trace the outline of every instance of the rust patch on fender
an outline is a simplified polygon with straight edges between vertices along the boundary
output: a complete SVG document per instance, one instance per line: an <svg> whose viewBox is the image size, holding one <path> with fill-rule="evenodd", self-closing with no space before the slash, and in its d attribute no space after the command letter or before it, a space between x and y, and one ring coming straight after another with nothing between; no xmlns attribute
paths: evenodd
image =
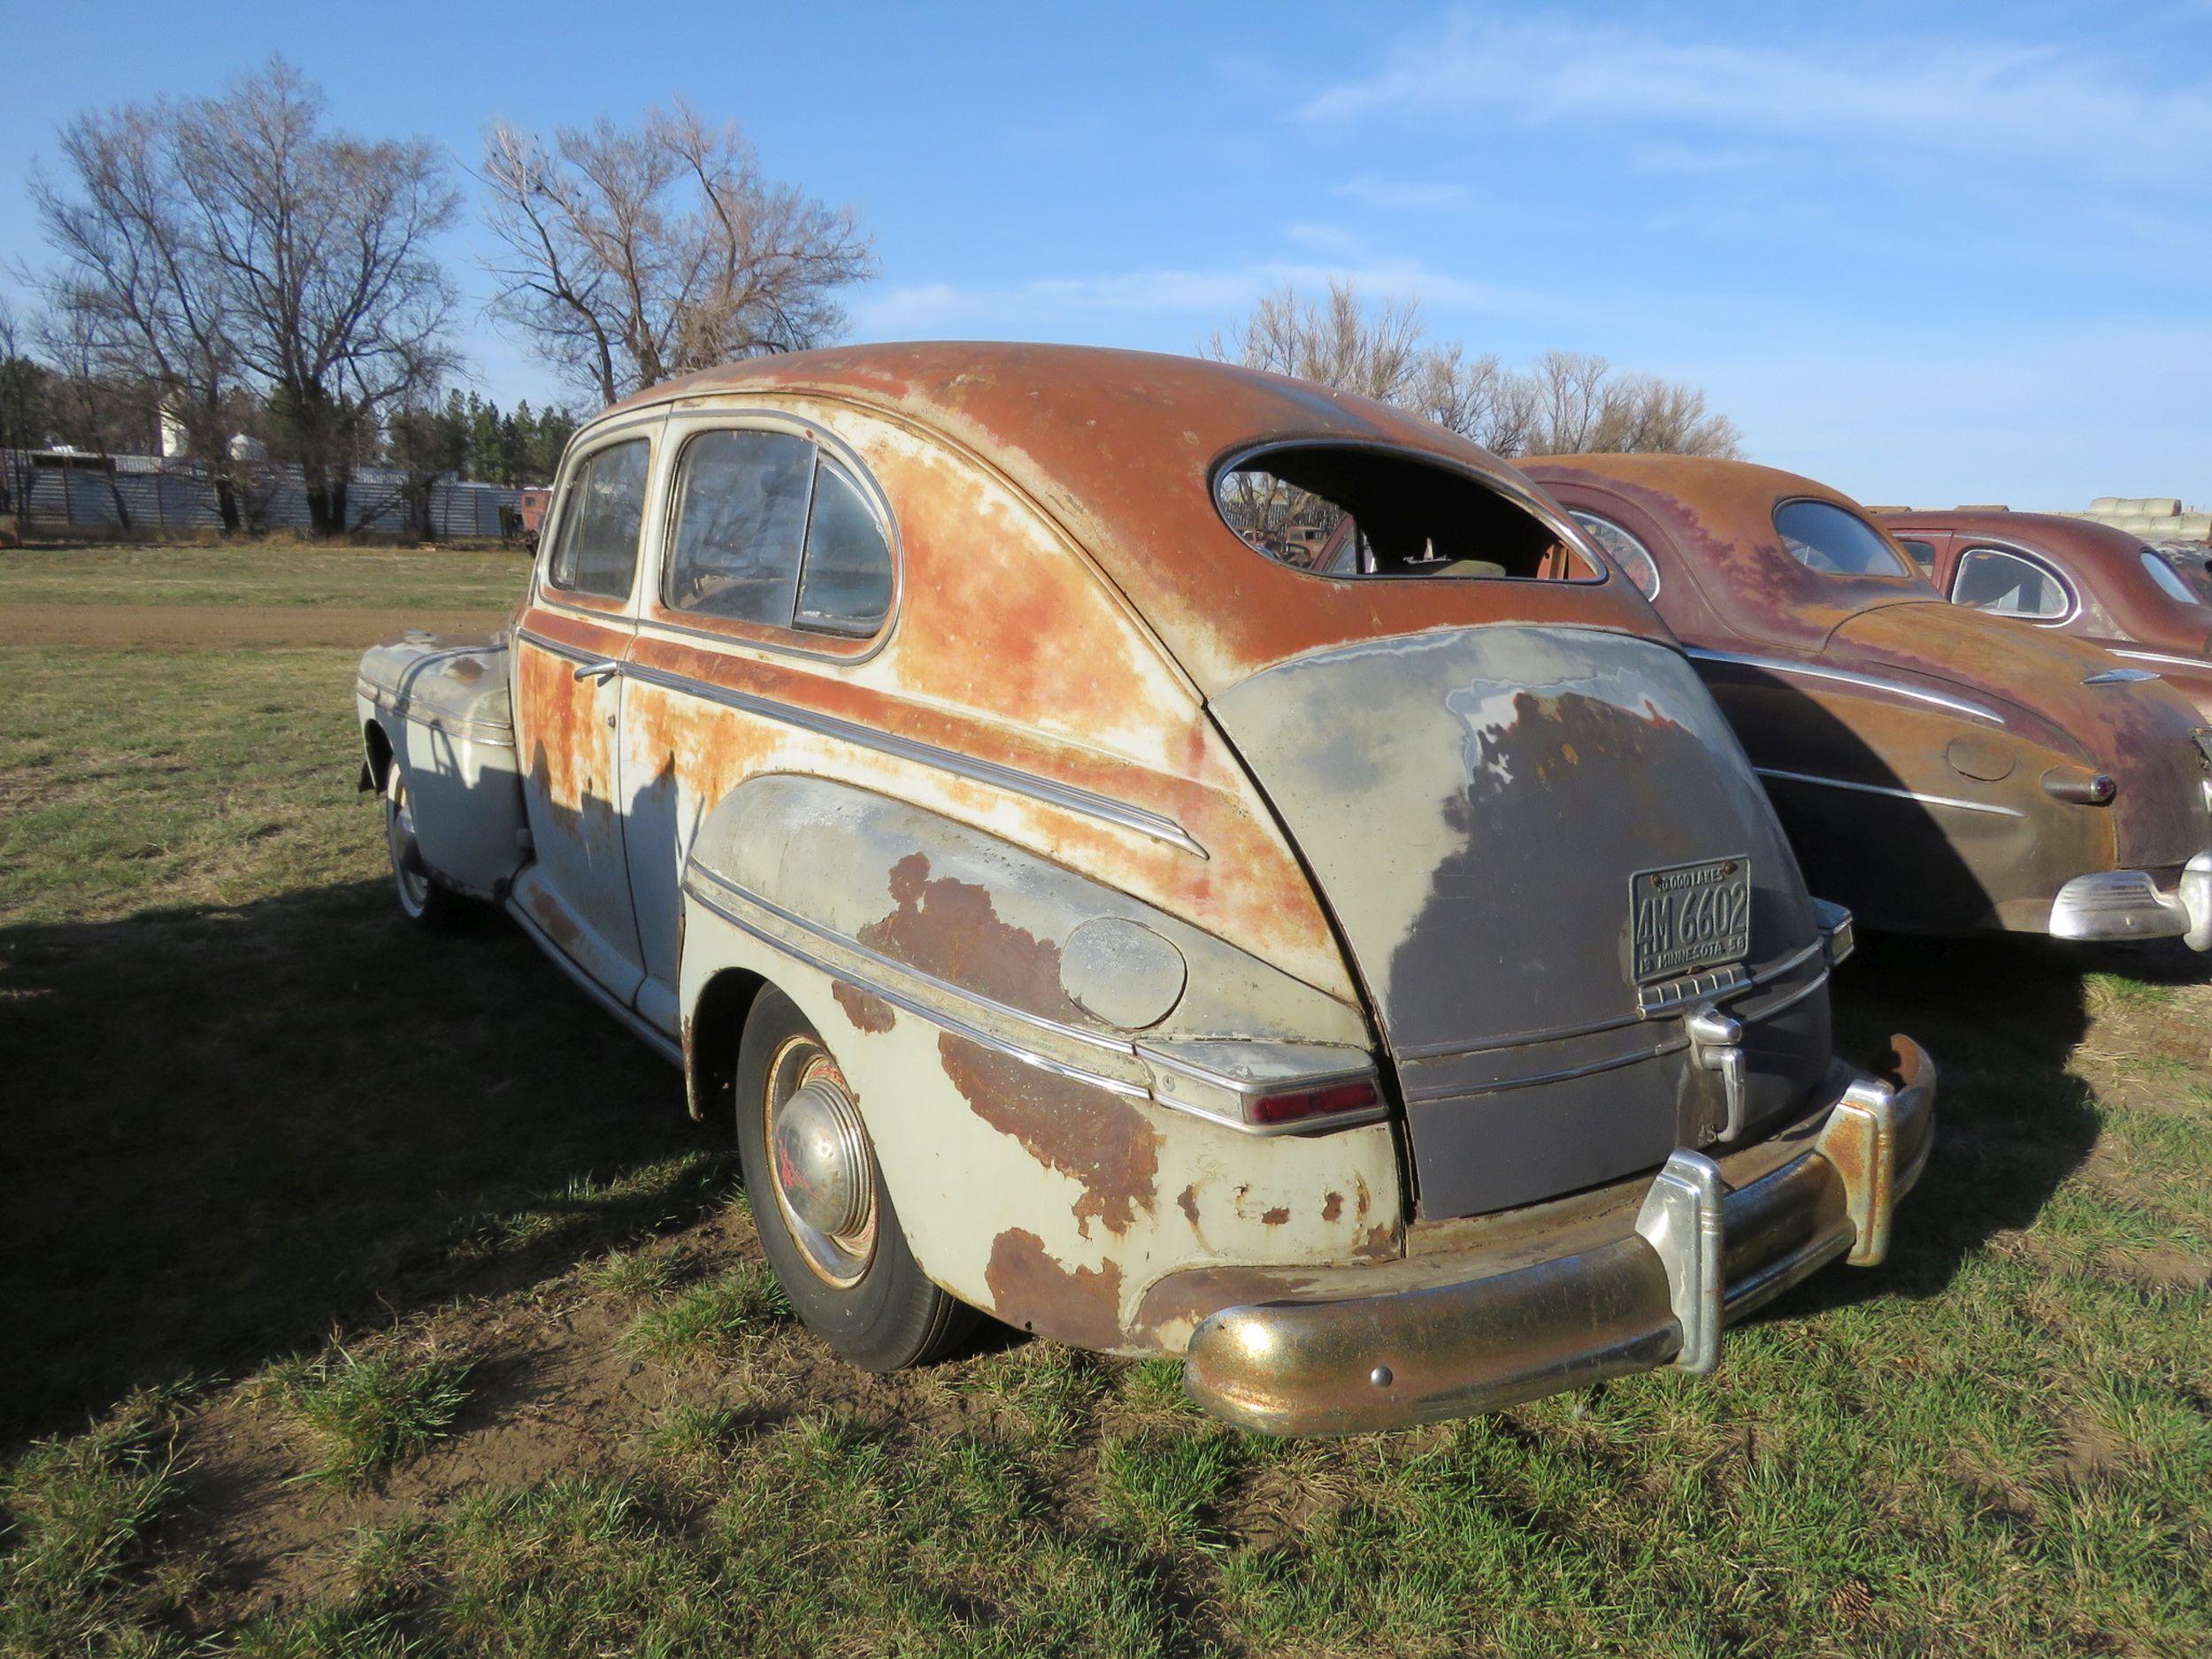
<svg viewBox="0 0 2212 1659"><path fill-rule="evenodd" d="M1194 1228L1199 1225L1200 1212L1196 1199L1197 1185L1194 1182L1184 1188L1178 1196L1178 1204Z"/></svg>
<svg viewBox="0 0 2212 1659"><path fill-rule="evenodd" d="M1150 1346L1170 1347L1163 1334L1179 1324L1187 1327L1171 1345L1179 1349L1191 1329L1221 1309L1295 1299L1316 1282L1314 1275L1294 1270L1237 1265L1189 1270L1168 1275L1149 1287L1141 1302L1130 1333Z"/></svg>
<svg viewBox="0 0 2212 1659"><path fill-rule="evenodd" d="M1049 1255L1039 1235L1017 1227L996 1235L986 1274L995 1317L1053 1339L1091 1348L1114 1348L1123 1342L1119 1317L1121 1267L1111 1260L1096 1268L1068 1268Z"/></svg>
<svg viewBox="0 0 2212 1659"><path fill-rule="evenodd" d="M869 1033L879 1033L890 1031L895 1025L895 1013L891 1005L872 993L839 979L833 983L833 995L849 1018L857 1029Z"/></svg>
<svg viewBox="0 0 2212 1659"><path fill-rule="evenodd" d="M1394 1223L1385 1220L1368 1229L1360 1242L1354 1246L1351 1254L1357 1259L1371 1261L1396 1260L1402 1254L1400 1230Z"/></svg>
<svg viewBox="0 0 2212 1659"><path fill-rule="evenodd" d="M1333 1223L1339 1219L1343 1209L1343 1194L1336 1191L1331 1191L1326 1194L1321 1217L1325 1223Z"/></svg>
<svg viewBox="0 0 2212 1659"><path fill-rule="evenodd" d="M1031 1012L1064 1019L1081 1019L1061 987L1059 947L1052 941L1041 939L997 918L991 894L981 886L951 878L931 879L927 856L916 851L902 858L889 871L889 890L896 906L887 916L858 930L858 942L884 956L962 987Z"/></svg>
<svg viewBox="0 0 2212 1659"><path fill-rule="evenodd" d="M1278 1226L1286 1224L1291 1214L1287 1207L1273 1207L1263 1211L1262 1217L1263 1225L1269 1226Z"/></svg>
<svg viewBox="0 0 2212 1659"><path fill-rule="evenodd" d="M939 1035L939 1050L946 1072L979 1117L1017 1141L1040 1162L1079 1181L1085 1189L1072 1209L1080 1232L1088 1238L1090 1220L1098 1218L1110 1233L1126 1232L1141 1210L1149 1214L1154 1209L1161 1136L1138 1109L1125 1099L1044 1071L947 1032Z"/></svg>

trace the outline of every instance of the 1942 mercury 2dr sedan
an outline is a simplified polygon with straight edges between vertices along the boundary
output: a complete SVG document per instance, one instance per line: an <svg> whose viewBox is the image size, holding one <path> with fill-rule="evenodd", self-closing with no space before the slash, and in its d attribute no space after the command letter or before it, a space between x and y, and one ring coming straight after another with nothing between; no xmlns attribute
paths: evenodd
<svg viewBox="0 0 2212 1659"><path fill-rule="evenodd" d="M2092 645L1948 604L1858 504L1811 480L1744 462L1676 457L1590 455L1524 463L1648 595L1696 663L1768 786L1810 882L1870 926L1930 934L2020 930L2078 940L2182 937L2196 950L2212 943L2212 740L2189 703L2153 673Z"/></svg>
<svg viewBox="0 0 2212 1659"><path fill-rule="evenodd" d="M1274 1432L1341 1432L1459 1415L1641 1368L1713 1366L1723 1325L1835 1258L1875 1263L1931 1143L1933 1071L1905 1038L1873 1076L1832 1057L1826 984L1849 920L1809 897L1759 785L1708 694L1642 598L1512 469L1418 419L1292 380L1183 358L1056 348L914 345L832 350L747 363L657 388L591 421L571 444L527 595L502 642L400 641L368 653L357 684L368 785L381 789L402 904L426 915L457 890L497 899L573 979L685 1070L693 1111L733 1118L766 1253L804 1321L856 1364L887 1370L943 1352L978 1309L1039 1335L1110 1352L1182 1354L1191 1394L1225 1419ZM1371 573L1325 577L1265 553L1340 527L1349 515Z"/></svg>

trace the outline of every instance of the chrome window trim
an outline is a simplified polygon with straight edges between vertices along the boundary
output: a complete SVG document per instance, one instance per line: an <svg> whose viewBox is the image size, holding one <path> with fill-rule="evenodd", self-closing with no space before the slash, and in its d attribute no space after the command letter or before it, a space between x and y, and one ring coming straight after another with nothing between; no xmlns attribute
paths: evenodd
<svg viewBox="0 0 2212 1659"><path fill-rule="evenodd" d="M660 417L667 421L671 457L654 585L644 592L670 611L662 595L668 554L673 544L677 501L676 481L683 450L694 438L715 430L787 431L814 442L819 457L827 457L854 482L883 530L894 568L892 602L879 627L870 636L857 636L786 626L779 629L788 640L768 641L649 616L641 603L636 619L642 626L656 627L735 648L760 649L808 661L855 665L871 660L887 645L902 617L905 590L903 544L898 520L887 493L853 447L826 426L803 416L764 405L725 405L708 408L667 408ZM802 642L810 637L866 644L864 649L838 652ZM810 530L814 481L810 480L808 525ZM804 578L804 544L803 541L799 577ZM779 625L753 622L752 626L769 630Z"/></svg>
<svg viewBox="0 0 2212 1659"><path fill-rule="evenodd" d="M2003 726L2008 724L2000 713L1963 699L1845 669L1824 667L1753 655L1717 650L1685 645L1684 649L1689 657L1837 681L1921 702Z"/></svg>
<svg viewBox="0 0 2212 1659"><path fill-rule="evenodd" d="M1210 857L1203 847L1171 819L1080 787L812 710L630 661L622 668L626 677L667 690L695 696L993 787L1154 839L1203 859Z"/></svg>
<svg viewBox="0 0 2212 1659"><path fill-rule="evenodd" d="M645 490L641 502L637 546L633 559L629 588L622 596L587 594L627 610L634 607L647 563L647 538L658 456L653 448L653 428L664 418L657 413L648 418L634 417L611 425L583 442L572 437L557 472L546 522L541 526L541 556L532 561L531 597L541 598L548 592L584 594L587 590L562 588L550 581L549 572L565 522L567 504L576 470L598 455L625 442L641 442L647 445ZM562 607L586 615L603 618L607 614L583 604Z"/></svg>
<svg viewBox="0 0 2212 1659"><path fill-rule="evenodd" d="M1647 594L1632 572L1623 570L1632 586L1654 605L1663 588L1663 576L1657 561L1643 540L1607 515L1586 509L1569 508L1570 516L1579 520L1584 518L1595 519L1620 535L1640 552L1651 571L1654 584Z"/></svg>
<svg viewBox="0 0 2212 1659"><path fill-rule="evenodd" d="M1925 804L2024 819L2027 815L2018 809L1993 803L1914 791L1896 787L1877 785L1772 768L1754 767L1758 776L1909 800Z"/></svg>
<svg viewBox="0 0 2212 1659"><path fill-rule="evenodd" d="M2058 629L2077 619L2082 614L2083 604L2073 584L2045 557L2020 545L1987 537L1972 541L1959 549L1952 571L1951 589L1942 596L1949 603L2041 627ZM1977 551L1999 554L2020 559L2040 571L2055 583L2067 600L2065 611L2055 617L2027 616L1989 611L1985 607L1964 605L1954 596L1968 560Z"/></svg>
<svg viewBox="0 0 2212 1659"><path fill-rule="evenodd" d="M1557 511L1514 477L1483 470L1457 457L1408 444L1378 440L1324 436L1285 438L1248 443L1229 453L1209 470L1207 488L1217 519L1238 542L1271 565L1307 578L1338 583L1425 581L1434 578L1417 574L1342 576L1288 564L1247 542L1222 511L1218 489L1222 478L1259 456L1285 450L1318 448L1356 450L1392 456L1457 473L1489 489L1530 514L1584 557L1596 573L1592 578L1571 579L1505 576L1482 579L1486 581L1533 582L1594 588L1609 580L1613 566L1563 509Z"/></svg>

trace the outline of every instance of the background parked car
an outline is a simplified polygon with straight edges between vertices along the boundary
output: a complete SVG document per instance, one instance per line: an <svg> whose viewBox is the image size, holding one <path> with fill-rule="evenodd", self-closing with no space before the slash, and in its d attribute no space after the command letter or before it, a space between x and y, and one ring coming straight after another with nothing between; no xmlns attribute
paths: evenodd
<svg viewBox="0 0 2212 1659"><path fill-rule="evenodd" d="M2212 606L2177 558L2128 531L2079 517L1955 508L1880 514L1880 520L1942 595L1958 603L2091 641L2175 686L2208 718L2212 712Z"/></svg>
<svg viewBox="0 0 2212 1659"><path fill-rule="evenodd" d="M1695 659L1771 793L1814 890L1848 904L1868 924L1911 932L2030 931L2077 938L2185 936L2196 949L2212 945L2212 820L2196 710L2174 690L2089 643L1947 603L1895 541L1848 498L1807 478L1740 462L1671 457L1596 455L1532 460L1526 470L1567 505L1650 597Z"/></svg>

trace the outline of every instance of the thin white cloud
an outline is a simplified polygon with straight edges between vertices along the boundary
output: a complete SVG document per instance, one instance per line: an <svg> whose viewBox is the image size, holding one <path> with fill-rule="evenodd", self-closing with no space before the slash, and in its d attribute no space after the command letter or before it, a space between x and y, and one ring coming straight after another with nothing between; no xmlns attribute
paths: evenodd
<svg viewBox="0 0 2212 1659"><path fill-rule="evenodd" d="M1383 71L1325 89L1297 111L1307 121L1497 119L1618 127L1679 127L1847 143L1884 150L1933 152L2053 167L2086 178L2140 182L2200 177L2212 148L2212 89L2202 84L2164 90L2117 65L2048 49L1928 40L1832 41L1789 48L1701 42L1557 18L1509 21L1458 16L1437 31L1403 40Z"/></svg>
<svg viewBox="0 0 2212 1659"><path fill-rule="evenodd" d="M1299 219L1289 224L1283 230L1286 241L1325 255L1351 256L1360 249L1360 240L1341 227Z"/></svg>
<svg viewBox="0 0 2212 1659"><path fill-rule="evenodd" d="M942 282L895 288L861 297L851 305L850 319L856 337L878 339L943 334L956 330L1063 332L1110 315L1140 318L1181 316L1219 326L1234 323L1259 296L1285 286L1317 291L1333 280L1349 280L1375 296L1418 298L1434 307L1488 316L1561 321L1580 314L1555 296L1486 283L1405 260L1315 261L1274 259L1210 270L1168 268L1037 279L1009 287L962 288Z"/></svg>

